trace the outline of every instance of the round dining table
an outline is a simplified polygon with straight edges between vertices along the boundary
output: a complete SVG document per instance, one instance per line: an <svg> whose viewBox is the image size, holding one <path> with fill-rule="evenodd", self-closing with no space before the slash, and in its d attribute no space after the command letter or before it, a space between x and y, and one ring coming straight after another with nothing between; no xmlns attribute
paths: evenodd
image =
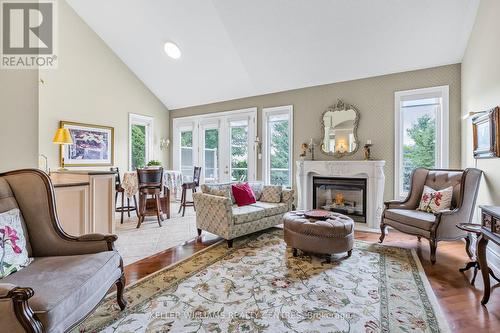
<svg viewBox="0 0 500 333"><path fill-rule="evenodd" d="M163 184L170 190L170 197L172 201L180 200L182 189L182 183L183 181L182 172L174 170L164 170L163 180ZM138 193L138 186L137 171L128 171L123 174L122 186L124 190L125 195L130 198Z"/></svg>

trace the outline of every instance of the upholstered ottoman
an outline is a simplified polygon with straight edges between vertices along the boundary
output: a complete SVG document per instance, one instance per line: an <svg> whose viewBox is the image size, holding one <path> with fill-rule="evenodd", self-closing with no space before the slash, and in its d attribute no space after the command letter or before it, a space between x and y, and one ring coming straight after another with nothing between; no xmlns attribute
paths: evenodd
<svg viewBox="0 0 500 333"><path fill-rule="evenodd" d="M354 224L352 219L344 215L332 212L329 218L325 220L315 220L296 215L292 211L285 214L283 218L284 228L284 238L287 245L293 248L293 255L297 257L297 249L308 252L323 254L328 254L328 255L345 252L350 256L352 252L354 237ZM326 259L330 261L330 255Z"/></svg>

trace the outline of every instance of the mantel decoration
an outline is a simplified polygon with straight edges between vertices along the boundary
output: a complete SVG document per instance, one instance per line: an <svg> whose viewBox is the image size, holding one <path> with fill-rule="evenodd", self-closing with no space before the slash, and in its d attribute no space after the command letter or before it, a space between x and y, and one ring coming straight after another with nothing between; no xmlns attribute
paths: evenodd
<svg viewBox="0 0 500 333"><path fill-rule="evenodd" d="M370 160L372 159L371 154L372 141L371 140L367 140L367 142L364 146L363 148L364 156L364 160Z"/></svg>
<svg viewBox="0 0 500 333"><path fill-rule="evenodd" d="M473 150L474 158L478 159L481 158L485 158L500 157L500 107L498 107L479 113L472 118L473 132Z"/></svg>
<svg viewBox="0 0 500 333"><path fill-rule="evenodd" d="M72 144L61 145L60 152L60 161L61 167L70 166L112 166L114 163L114 128L106 126L86 124L66 121L60 121L60 128L69 131L73 142Z"/></svg>
<svg viewBox="0 0 500 333"><path fill-rule="evenodd" d="M338 99L336 104L329 107L321 116L321 124L324 135L321 145L321 151L326 154L338 158L352 155L359 149L359 142L357 136L357 129L359 122L360 114L356 107L349 104L345 104L342 100Z"/></svg>

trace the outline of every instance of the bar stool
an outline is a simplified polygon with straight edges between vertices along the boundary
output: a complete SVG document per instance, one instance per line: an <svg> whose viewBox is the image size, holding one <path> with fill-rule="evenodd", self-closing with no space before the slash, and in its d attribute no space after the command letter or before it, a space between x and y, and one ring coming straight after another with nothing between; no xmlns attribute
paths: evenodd
<svg viewBox="0 0 500 333"><path fill-rule="evenodd" d="M182 215L184 218L186 206L187 207L193 207L196 212L196 210L193 201L187 201L186 195L188 189L192 189L192 193L196 193L197 189L199 185L200 177L202 168L200 167L194 167L193 181L191 182L186 182L182 184L182 188L181 201L178 213L182 211Z"/></svg>
<svg viewBox="0 0 500 333"><path fill-rule="evenodd" d="M127 206L124 205L125 191L123 187L122 187L120 175L118 167L113 167L109 170L115 173L115 212L121 212L121 218L120 223L123 224L124 213L127 212L128 217L130 218L130 211L136 211L137 217L139 217L137 206L137 200L135 194L133 197L134 202L134 206L130 206L130 198L127 197ZM121 206L119 207L117 206L118 196L121 192Z"/></svg>
<svg viewBox="0 0 500 333"><path fill-rule="evenodd" d="M162 192L163 180L163 168L150 169L146 168L142 169L137 169L137 173L139 192L139 220L136 228L140 228L140 227L146 216L156 215L157 217L159 226L162 227L161 221L163 221L160 197ZM147 204L148 200L147 195L153 196L154 209L148 210Z"/></svg>

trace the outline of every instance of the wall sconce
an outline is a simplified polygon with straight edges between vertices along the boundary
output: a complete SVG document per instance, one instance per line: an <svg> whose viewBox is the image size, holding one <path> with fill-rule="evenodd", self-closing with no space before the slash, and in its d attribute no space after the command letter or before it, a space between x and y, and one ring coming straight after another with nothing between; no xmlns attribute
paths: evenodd
<svg viewBox="0 0 500 333"><path fill-rule="evenodd" d="M170 140L167 138L161 138L160 141L160 150L168 149L170 144Z"/></svg>
<svg viewBox="0 0 500 333"><path fill-rule="evenodd" d="M257 135L254 141L256 148L258 159L262 159L262 143L259 137Z"/></svg>

